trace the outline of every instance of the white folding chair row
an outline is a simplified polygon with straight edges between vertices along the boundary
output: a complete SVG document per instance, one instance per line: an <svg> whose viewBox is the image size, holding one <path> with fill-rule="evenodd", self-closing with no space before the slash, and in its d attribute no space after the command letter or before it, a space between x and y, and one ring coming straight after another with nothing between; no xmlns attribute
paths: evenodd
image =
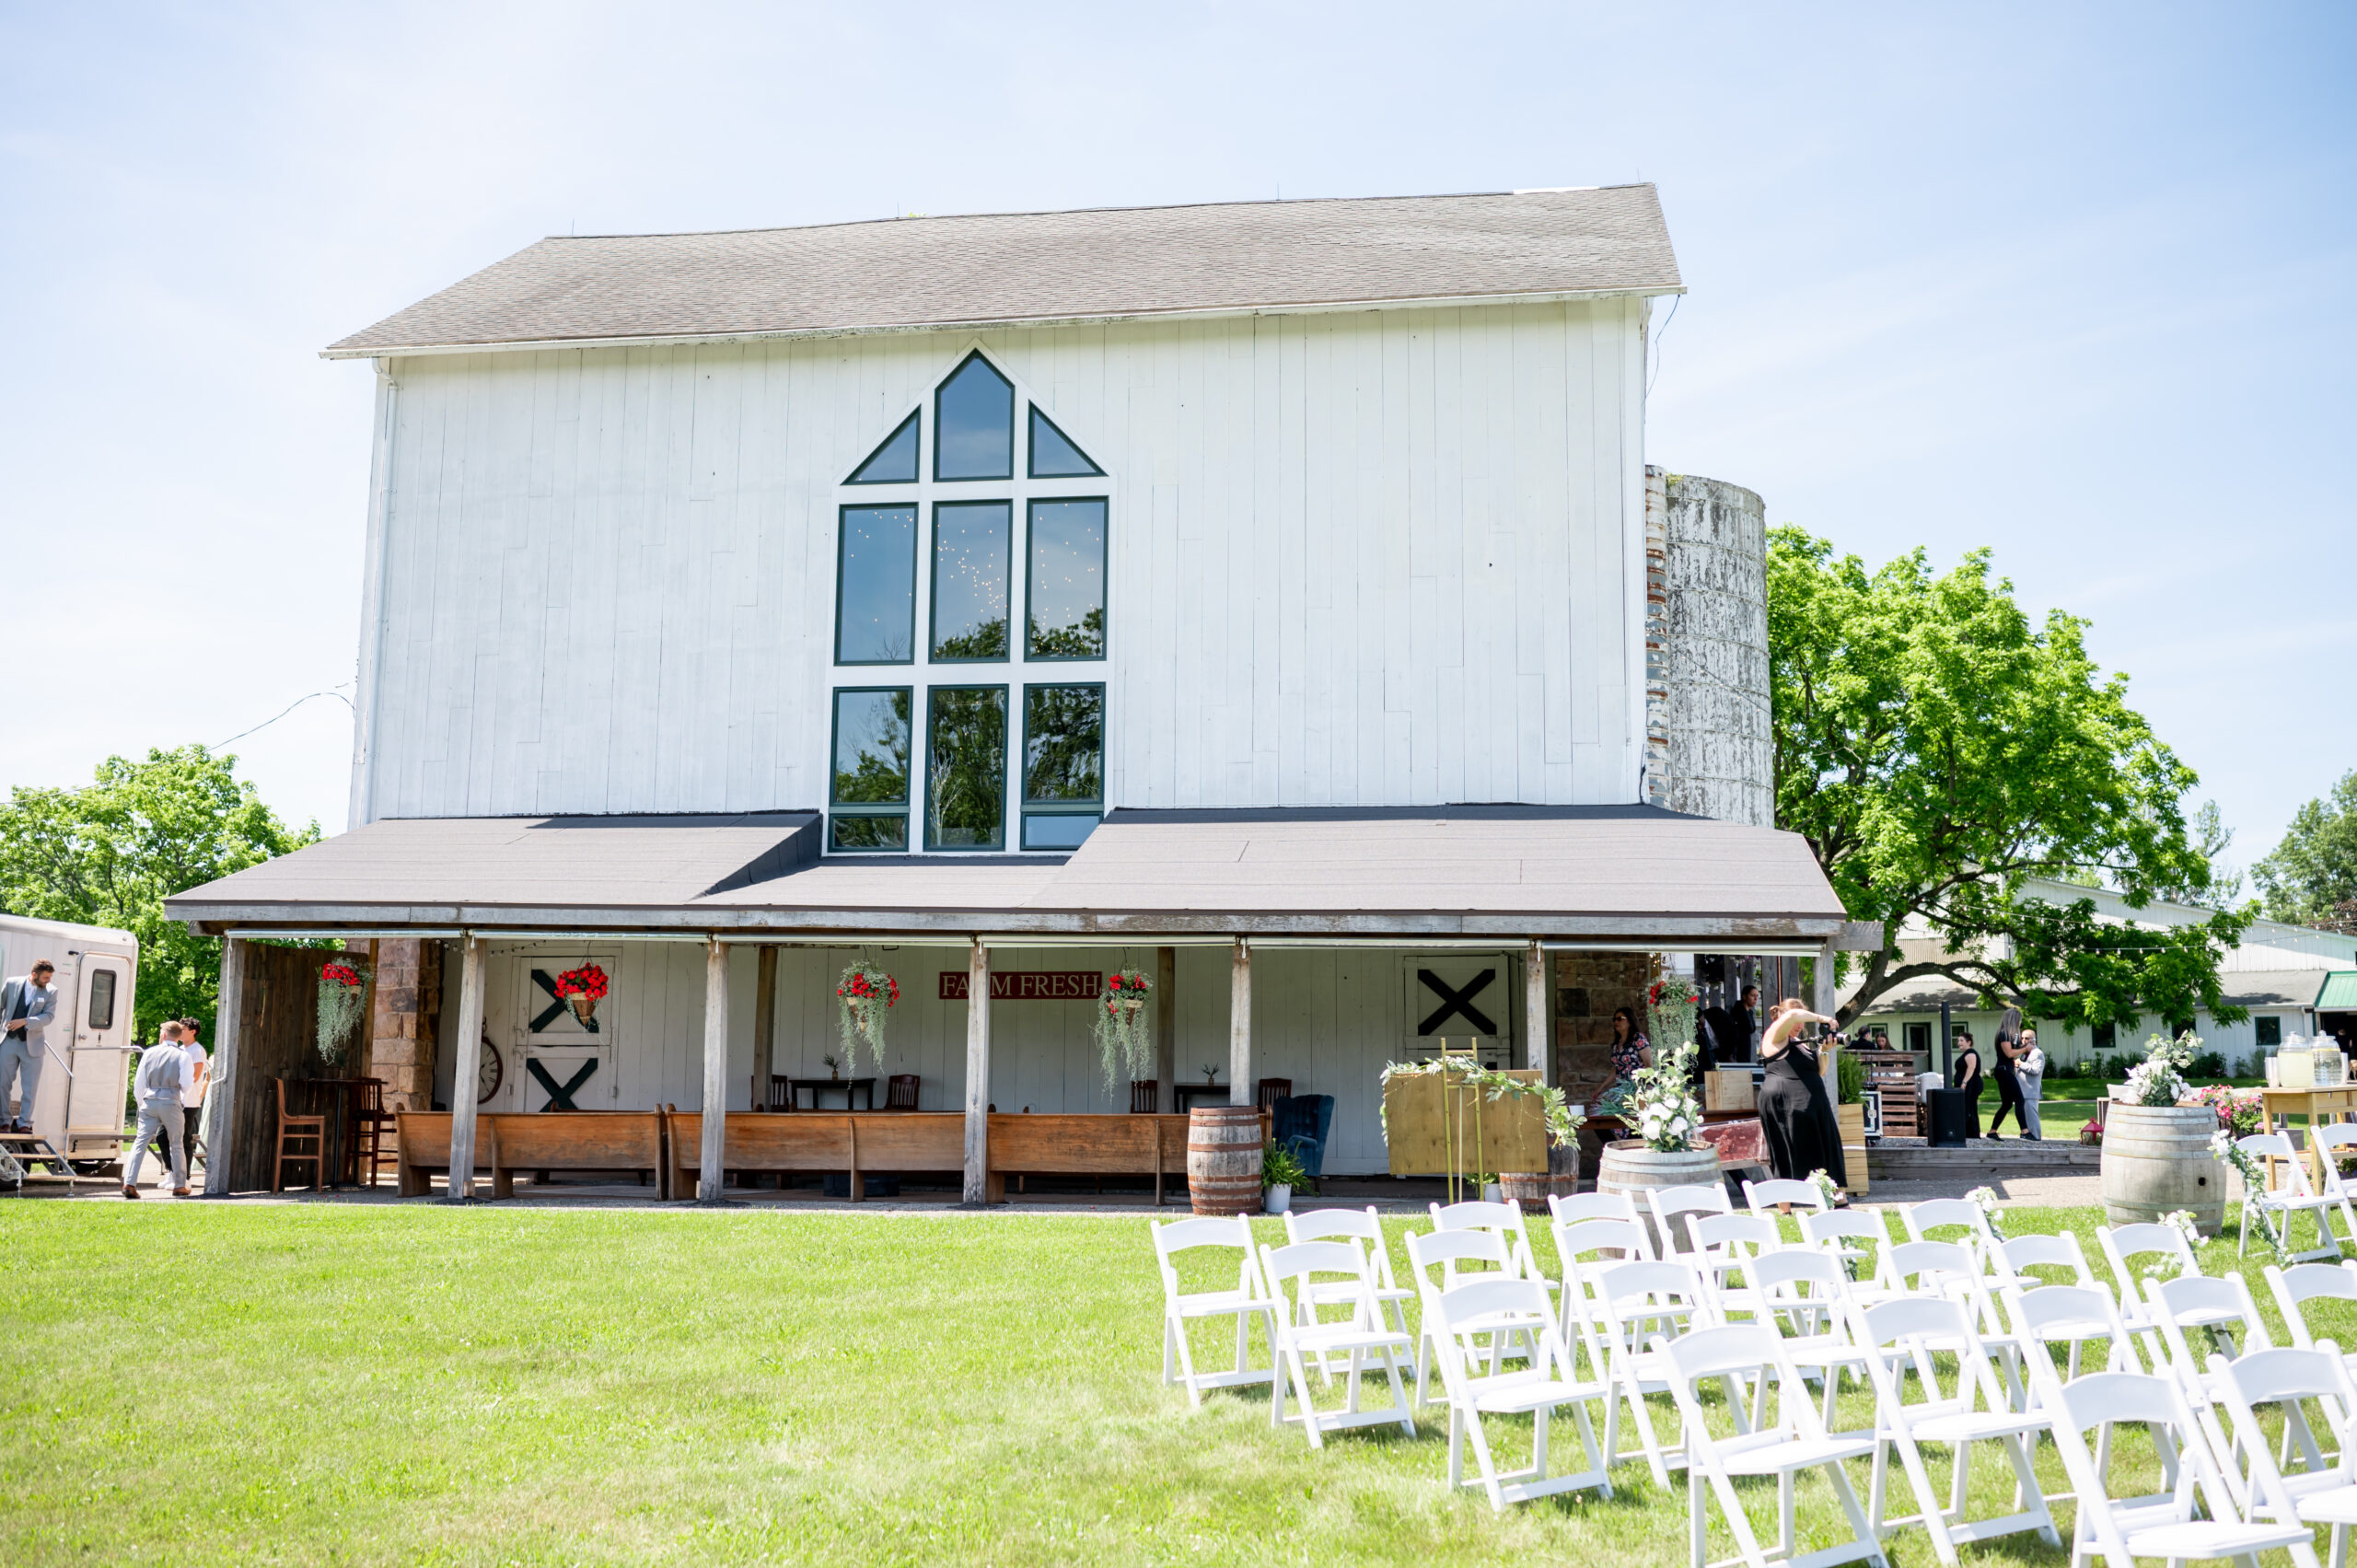
<svg viewBox="0 0 2357 1568"><path fill-rule="evenodd" d="M1687 1250L1686 1215L1725 1215L1734 1213L1723 1180L1705 1183L1647 1189L1646 1202L1658 1237L1656 1254L1665 1260Z"/></svg>
<svg viewBox="0 0 2357 1568"><path fill-rule="evenodd" d="M1592 1359L1584 1374L1579 1352L1554 1319L1551 1300L1541 1283L1500 1273L1425 1292L1422 1304L1433 1357L1439 1368L1449 1417L1449 1480L1452 1487L1466 1485L1463 1457L1469 1442L1482 1485L1494 1509L1571 1490L1594 1490L1610 1497L1608 1456L1617 1432L1617 1406L1609 1381ZM1501 1321L1548 1320L1536 1334L1535 1351L1522 1367L1481 1371L1464 1345ZM1521 1470L1500 1471L1482 1417L1500 1414L1532 1416L1532 1462ZM1570 1406L1586 1463L1585 1469L1559 1475L1549 1474L1549 1423L1554 1412ZM1589 1410L1599 1403L1604 1409L1607 1436L1600 1450Z"/></svg>
<svg viewBox="0 0 2357 1568"><path fill-rule="evenodd" d="M1929 1200L1899 1209L1901 1222L1911 1242L1947 1238L1932 1236L1933 1231L1953 1228L1964 1230L1964 1243L1979 1250L1993 1249L1999 1241L1984 1213L1973 1202L1961 1199Z"/></svg>
<svg viewBox="0 0 2357 1568"><path fill-rule="evenodd" d="M1511 1237L1496 1230L1460 1229L1408 1234L1406 1242L1420 1302L1428 1306L1436 1293L1471 1280L1523 1279ZM1551 1311L1545 1315L1512 1314L1458 1326L1460 1353L1485 1355L1492 1375L1500 1372L1506 1358L1531 1359L1538 1354L1538 1334L1556 1321ZM1416 1404L1420 1409L1427 1402L1440 1327L1429 1311L1421 1311L1415 1338Z"/></svg>
<svg viewBox="0 0 2357 1568"><path fill-rule="evenodd" d="M1782 1232L1772 1213L1715 1214L1689 1212L1684 1214L1689 1256L1704 1275L1705 1283L1716 1292L1719 1315L1724 1319L1756 1315L1759 1307L1746 1289L1734 1283L1732 1276L1742 1274L1750 1261L1783 1247Z"/></svg>
<svg viewBox="0 0 2357 1568"><path fill-rule="evenodd" d="M1402 1332L1407 1331L1406 1304L1417 1298L1415 1289L1399 1285L1376 1208L1371 1204L1362 1210L1329 1209L1286 1214L1283 1219L1288 1244L1328 1239L1348 1239L1361 1244L1367 1250L1375 1270L1375 1293L1387 1322ZM1346 1282L1313 1289L1311 1300L1318 1306L1339 1305L1352 1298L1356 1287Z"/></svg>
<svg viewBox="0 0 2357 1568"><path fill-rule="evenodd" d="M2247 1256L2253 1213L2270 1216L2290 1260L2295 1263L2341 1256L2341 1240L2332 1231L2330 1217L2336 1210L2343 1215L2347 1236L2357 1240L2357 1214L2351 1213L2348 1190L2333 1167L2332 1148L2351 1141L2345 1133L2328 1147L2318 1139L2331 1190L2319 1191L2309 1181L2306 1161L2285 1132L2250 1134L2235 1140L2236 1147L2255 1157L2258 1168L2269 1179L2257 1192L2247 1186L2238 1222L2238 1256ZM2317 1246L2303 1251L2291 1251L2293 1220L2304 1214L2315 1223Z"/></svg>
<svg viewBox="0 0 2357 1568"><path fill-rule="evenodd" d="M1804 1211L1827 1212L1831 1207L1823 1191L1812 1181L1788 1179L1776 1179L1757 1183L1747 1179L1743 1182L1746 1208L1754 1213L1766 1213L1790 1206Z"/></svg>
<svg viewBox="0 0 2357 1568"><path fill-rule="evenodd" d="M1507 1238L1513 1269L1518 1277L1536 1280L1551 1288L1553 1283L1538 1268L1529 1242L1527 1225L1518 1200L1502 1202L1470 1201L1446 1205L1435 1202L1427 1205L1436 1232L1483 1230L1496 1233Z"/></svg>
<svg viewBox="0 0 2357 1568"><path fill-rule="evenodd" d="M1402 1379L1401 1359L1413 1354L1411 1336L1384 1324L1372 1267L1364 1250L1353 1239L1311 1241L1260 1249L1260 1272L1271 1294L1271 1335L1280 1367L1272 1385L1271 1424L1298 1420L1312 1447L1322 1447L1326 1432L1395 1422L1409 1437L1415 1434L1413 1413ZM1307 1357L1347 1357L1347 1398L1341 1411L1318 1411L1308 1382ZM1393 1400L1389 1409L1364 1409L1360 1400L1367 1360L1378 1360L1388 1382ZM1313 1295L1339 1283L1350 1290L1349 1318L1323 1321ZM1288 1380L1301 1406L1298 1418L1285 1414Z"/></svg>
<svg viewBox="0 0 2357 1568"><path fill-rule="evenodd" d="M1888 1292L1881 1283L1883 1260L1892 1243L1887 1225L1878 1214L1853 1210L1831 1210L1800 1216L1800 1228L1805 1244L1835 1253L1850 1275L1852 1297L1866 1304L1887 1298Z"/></svg>
<svg viewBox="0 0 2357 1568"><path fill-rule="evenodd" d="M2318 1343L2308 1318L2308 1304L2316 1301L2344 1301L2357 1307L2357 1260L2346 1260L2337 1263L2305 1263L2286 1269L2270 1264L2263 1273L2294 1347L2313 1350ZM2357 1369L2357 1353L2346 1355L2352 1369Z"/></svg>
<svg viewBox="0 0 2357 1568"><path fill-rule="evenodd" d="M1149 1223L1164 1292L1164 1384L1183 1383L1191 1403L1200 1407L1203 1389L1270 1383L1279 1375L1273 1355L1270 1367L1252 1367L1248 1353L1249 1327L1255 1317L1272 1320L1271 1306L1260 1275L1249 1220L1238 1218L1200 1217ZM1230 1371L1197 1372L1186 1332L1189 1321L1232 1317L1235 1327L1235 1363ZM1175 1260L1181 1254L1209 1249L1237 1252L1237 1280L1234 1288L1190 1292L1182 1290Z"/></svg>

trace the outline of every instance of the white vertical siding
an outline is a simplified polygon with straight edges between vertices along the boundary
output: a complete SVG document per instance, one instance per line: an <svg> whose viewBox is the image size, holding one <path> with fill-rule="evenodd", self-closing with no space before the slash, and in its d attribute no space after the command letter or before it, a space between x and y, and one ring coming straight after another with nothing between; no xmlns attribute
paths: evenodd
<svg viewBox="0 0 2357 1568"><path fill-rule="evenodd" d="M1109 800L1140 807L1631 801L1638 751L1630 652L1643 599L1629 522L1642 486L1642 313L1631 302L1355 313L772 343L448 356L397 362L383 551L384 618L361 797L377 816L735 810L823 804L838 483L976 340L1108 470L1111 496Z"/></svg>

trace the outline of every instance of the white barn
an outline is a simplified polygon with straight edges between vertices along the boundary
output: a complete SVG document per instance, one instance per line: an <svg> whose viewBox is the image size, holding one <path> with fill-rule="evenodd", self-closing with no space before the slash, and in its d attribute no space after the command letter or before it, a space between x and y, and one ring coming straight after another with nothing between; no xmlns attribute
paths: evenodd
<svg viewBox="0 0 2357 1568"><path fill-rule="evenodd" d="M1652 187L921 219L754 232L548 238L327 349L374 365L377 394L349 832L172 900L174 914L246 943L299 930L374 944L378 982L367 1061L396 1108L449 1107L461 1140L478 1113L535 1113L579 1073L578 1107L762 1106L773 1080L814 1078L836 1046L834 974L861 953L900 982L883 1074L914 1075L917 1109L962 1115L968 1196L990 1169L991 1113L1168 1113L1179 1082L1227 1074L1217 1098L1250 1104L1265 1078L1334 1098L1329 1170L1383 1169L1376 1075L1453 1030L1577 1085L1617 998L1636 996L1648 952L1817 953L1841 936L1841 909L1799 840L1768 827L1759 501L1731 486L1666 482L1644 463L1644 369L1653 302L1683 288ZM1156 1071L1108 1081L1087 1033L1096 976L1132 968L1156 977ZM596 1040L571 1038L548 978L595 959L614 988ZM991 1007L951 994L989 970L1028 976Z"/></svg>

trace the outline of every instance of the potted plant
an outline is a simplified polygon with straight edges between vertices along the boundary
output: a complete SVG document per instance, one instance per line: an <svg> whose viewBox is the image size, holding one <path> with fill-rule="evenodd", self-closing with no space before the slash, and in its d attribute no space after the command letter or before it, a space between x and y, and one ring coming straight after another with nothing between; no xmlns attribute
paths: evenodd
<svg viewBox="0 0 2357 1568"><path fill-rule="evenodd" d="M333 1066L342 1063L362 1017L366 996L366 980L360 970L347 961L331 960L323 966L319 979L317 1003L319 1054L324 1062Z"/></svg>
<svg viewBox="0 0 2357 1568"><path fill-rule="evenodd" d="M590 1028L598 1004L609 993L610 981L606 971L595 962L587 962L577 968L564 971L558 976L554 987L555 994L565 1003L584 1028Z"/></svg>
<svg viewBox="0 0 2357 1568"><path fill-rule="evenodd" d="M2204 1232L2215 1235L2224 1225L2225 1182L2212 1152L2212 1138L2222 1130L2216 1107L2196 1101L2182 1074L2201 1044L2189 1029L2174 1040L2156 1034L2148 1039L2145 1059L2130 1069L2120 1090L2112 1097L2101 1142L2101 1186L2107 1220L2113 1225L2162 1222L2173 1212L2188 1211Z"/></svg>
<svg viewBox="0 0 2357 1568"><path fill-rule="evenodd" d="M1596 1182L1597 1192L1627 1192L1636 1197L1660 1258L1686 1249L1655 1225L1642 1194L1653 1188L1717 1183L1720 1179L1720 1159L1716 1149L1695 1143L1703 1117L1689 1086L1689 1073L1696 1050L1690 1041L1666 1049L1656 1043L1654 1066L1638 1070L1626 1097L1626 1116L1637 1136L1607 1144Z"/></svg>
<svg viewBox="0 0 2357 1568"><path fill-rule="evenodd" d="M1262 1178L1265 1213L1280 1215L1287 1212L1295 1187L1307 1187L1308 1179L1306 1169L1289 1148L1271 1144L1264 1150Z"/></svg>
<svg viewBox="0 0 2357 1568"><path fill-rule="evenodd" d="M842 1043L855 1071L861 1044L865 1043L878 1070L883 1064L887 1012L897 1004L899 991L896 980L887 970L862 961L846 967L840 976L837 990ZM836 1065L831 1055L826 1059L831 1069Z"/></svg>
<svg viewBox="0 0 2357 1568"><path fill-rule="evenodd" d="M1141 970L1119 970L1106 977L1091 1024L1109 1092L1124 1071L1131 1079L1142 1078L1152 1070L1154 1052L1151 1023L1147 1005L1152 990L1151 982Z"/></svg>

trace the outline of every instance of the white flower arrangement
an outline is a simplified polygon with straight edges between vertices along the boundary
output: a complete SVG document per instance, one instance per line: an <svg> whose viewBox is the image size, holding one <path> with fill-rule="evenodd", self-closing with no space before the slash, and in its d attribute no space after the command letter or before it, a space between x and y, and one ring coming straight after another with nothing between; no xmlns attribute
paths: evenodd
<svg viewBox="0 0 2357 1568"><path fill-rule="evenodd" d="M2209 1146L2212 1158L2234 1168L2243 1178L2245 1224L2255 1217L2265 1241L2281 1263L2289 1261L2283 1239L2278 1233L2272 1215L2254 1200L2254 1195L2267 1191L2267 1175L2256 1157L2223 1128L2212 1136ZM2177 1224L2181 1214L2189 1240L2199 1242L2189 1211L2177 1211L2165 1217L2165 1223Z"/></svg>
<svg viewBox="0 0 2357 1568"><path fill-rule="evenodd" d="M2203 1244L2204 1239L2200 1233L2196 1217L2190 1210L2177 1210L2165 1214L2160 1222L2176 1229L2185 1236L2189 1248L2197 1248ZM2183 1273L2185 1266L2183 1258L2172 1258L2146 1265L2142 1272L2143 1278L2165 1281L2175 1279Z"/></svg>
<svg viewBox="0 0 2357 1568"><path fill-rule="evenodd" d="M1690 1147L1693 1135L1703 1124L1702 1112L1689 1086L1688 1072L1696 1051L1692 1042L1689 1041L1666 1049L1655 1043L1654 1066L1637 1071L1631 1098L1638 1136L1650 1148L1658 1152L1684 1152Z"/></svg>
<svg viewBox="0 0 2357 1568"><path fill-rule="evenodd" d="M1993 1188L1984 1185L1968 1192L1964 1197L1980 1211L1993 1235L2001 1241L2005 1239L2000 1199Z"/></svg>
<svg viewBox="0 0 2357 1568"><path fill-rule="evenodd" d="M2128 1071L2121 1095L2115 1097L2125 1103L2148 1107L2174 1107L2192 1092L2182 1074L2201 1042L2189 1029L2173 1041L2156 1033L2148 1039L2146 1059Z"/></svg>
<svg viewBox="0 0 2357 1568"><path fill-rule="evenodd" d="M1818 1168L1811 1172L1806 1179L1818 1190L1829 1208L1839 1202L1840 1190L1838 1184L1826 1169Z"/></svg>

